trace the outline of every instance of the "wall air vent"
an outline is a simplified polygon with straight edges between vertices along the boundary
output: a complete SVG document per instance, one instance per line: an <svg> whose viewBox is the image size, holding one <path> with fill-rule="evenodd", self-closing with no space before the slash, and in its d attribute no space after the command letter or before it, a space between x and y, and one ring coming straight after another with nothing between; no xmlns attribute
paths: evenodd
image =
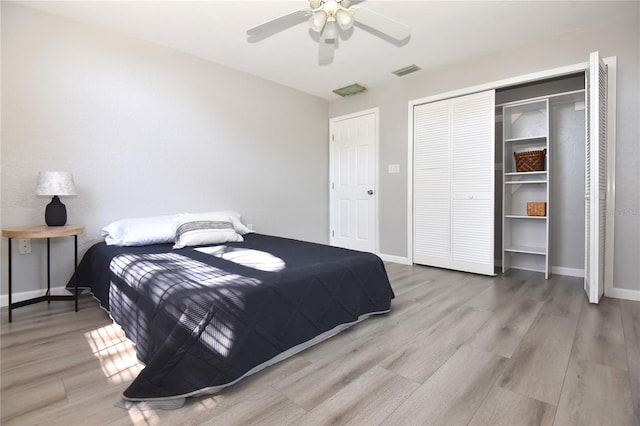
<svg viewBox="0 0 640 426"><path fill-rule="evenodd" d="M338 89L332 91L335 93L341 96L349 96L364 92L367 90L365 87L357 83Z"/></svg>
<svg viewBox="0 0 640 426"><path fill-rule="evenodd" d="M421 68L414 64L413 64L397 70L392 72L395 74L395 75L401 77L414 72L421 70Z"/></svg>

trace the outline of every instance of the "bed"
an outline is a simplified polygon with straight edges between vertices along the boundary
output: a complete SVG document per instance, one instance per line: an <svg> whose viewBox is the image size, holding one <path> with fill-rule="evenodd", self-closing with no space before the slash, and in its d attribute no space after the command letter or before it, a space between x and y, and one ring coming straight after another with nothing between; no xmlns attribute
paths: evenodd
<svg viewBox="0 0 640 426"><path fill-rule="evenodd" d="M371 316L388 312L394 296L382 260L372 254L290 239L248 232L241 241L175 249L172 243L122 247L98 242L85 253L77 269L78 286L87 287L135 345L138 359L146 365L122 395L129 401L183 401L186 397L215 392L329 337Z"/></svg>

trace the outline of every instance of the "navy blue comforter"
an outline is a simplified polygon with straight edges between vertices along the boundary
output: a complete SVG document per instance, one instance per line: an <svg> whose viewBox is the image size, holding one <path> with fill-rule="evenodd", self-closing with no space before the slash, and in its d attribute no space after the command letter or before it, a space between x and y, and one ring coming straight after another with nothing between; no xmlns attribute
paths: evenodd
<svg viewBox="0 0 640 426"><path fill-rule="evenodd" d="M388 312L393 294L383 263L376 255L295 240L249 233L243 242L175 250L169 244L138 247L108 246L101 242L88 250L78 267L78 286L90 288L94 295L136 345L137 356L146 366L123 394L130 400L147 400L183 397L211 391L231 384L278 355L325 333L373 314Z"/></svg>

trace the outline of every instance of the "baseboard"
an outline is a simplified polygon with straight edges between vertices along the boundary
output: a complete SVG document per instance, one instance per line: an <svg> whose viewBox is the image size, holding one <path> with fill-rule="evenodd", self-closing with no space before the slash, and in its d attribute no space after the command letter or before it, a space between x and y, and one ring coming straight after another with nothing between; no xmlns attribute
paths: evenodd
<svg viewBox="0 0 640 426"><path fill-rule="evenodd" d="M563 267L555 266L551 266L551 275L558 275L576 277L580 278L584 278L584 270L582 269ZM517 266L516 268L514 265L513 269L523 270L527 271L545 273L537 269Z"/></svg>
<svg viewBox="0 0 640 426"><path fill-rule="evenodd" d="M379 257L384 261L401 264L406 265L410 265L412 264L408 258L407 257L403 257L391 255L382 254L378 254Z"/></svg>
<svg viewBox="0 0 640 426"><path fill-rule="evenodd" d="M552 274L582 278L585 276L584 269L573 268L557 266L552 266L551 269Z"/></svg>
<svg viewBox="0 0 640 426"><path fill-rule="evenodd" d="M14 303L38 297L45 295L46 291L44 288L39 290L35 290L23 292L15 293L12 294L12 303ZM51 294L69 294L64 286L59 287L51 287ZM8 295L4 294L0 296L0 307L8 307Z"/></svg>
<svg viewBox="0 0 640 426"><path fill-rule="evenodd" d="M640 290L635 290L616 288L612 288L609 290L605 290L605 296L609 297L634 301L640 301Z"/></svg>

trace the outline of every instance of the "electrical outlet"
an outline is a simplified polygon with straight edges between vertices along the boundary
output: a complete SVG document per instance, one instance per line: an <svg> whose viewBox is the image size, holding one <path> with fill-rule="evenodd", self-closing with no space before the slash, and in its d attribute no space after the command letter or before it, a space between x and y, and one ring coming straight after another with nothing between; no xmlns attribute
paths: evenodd
<svg viewBox="0 0 640 426"><path fill-rule="evenodd" d="M19 248L19 253L22 254L26 254L31 253L31 246L30 239L20 239L18 240Z"/></svg>

